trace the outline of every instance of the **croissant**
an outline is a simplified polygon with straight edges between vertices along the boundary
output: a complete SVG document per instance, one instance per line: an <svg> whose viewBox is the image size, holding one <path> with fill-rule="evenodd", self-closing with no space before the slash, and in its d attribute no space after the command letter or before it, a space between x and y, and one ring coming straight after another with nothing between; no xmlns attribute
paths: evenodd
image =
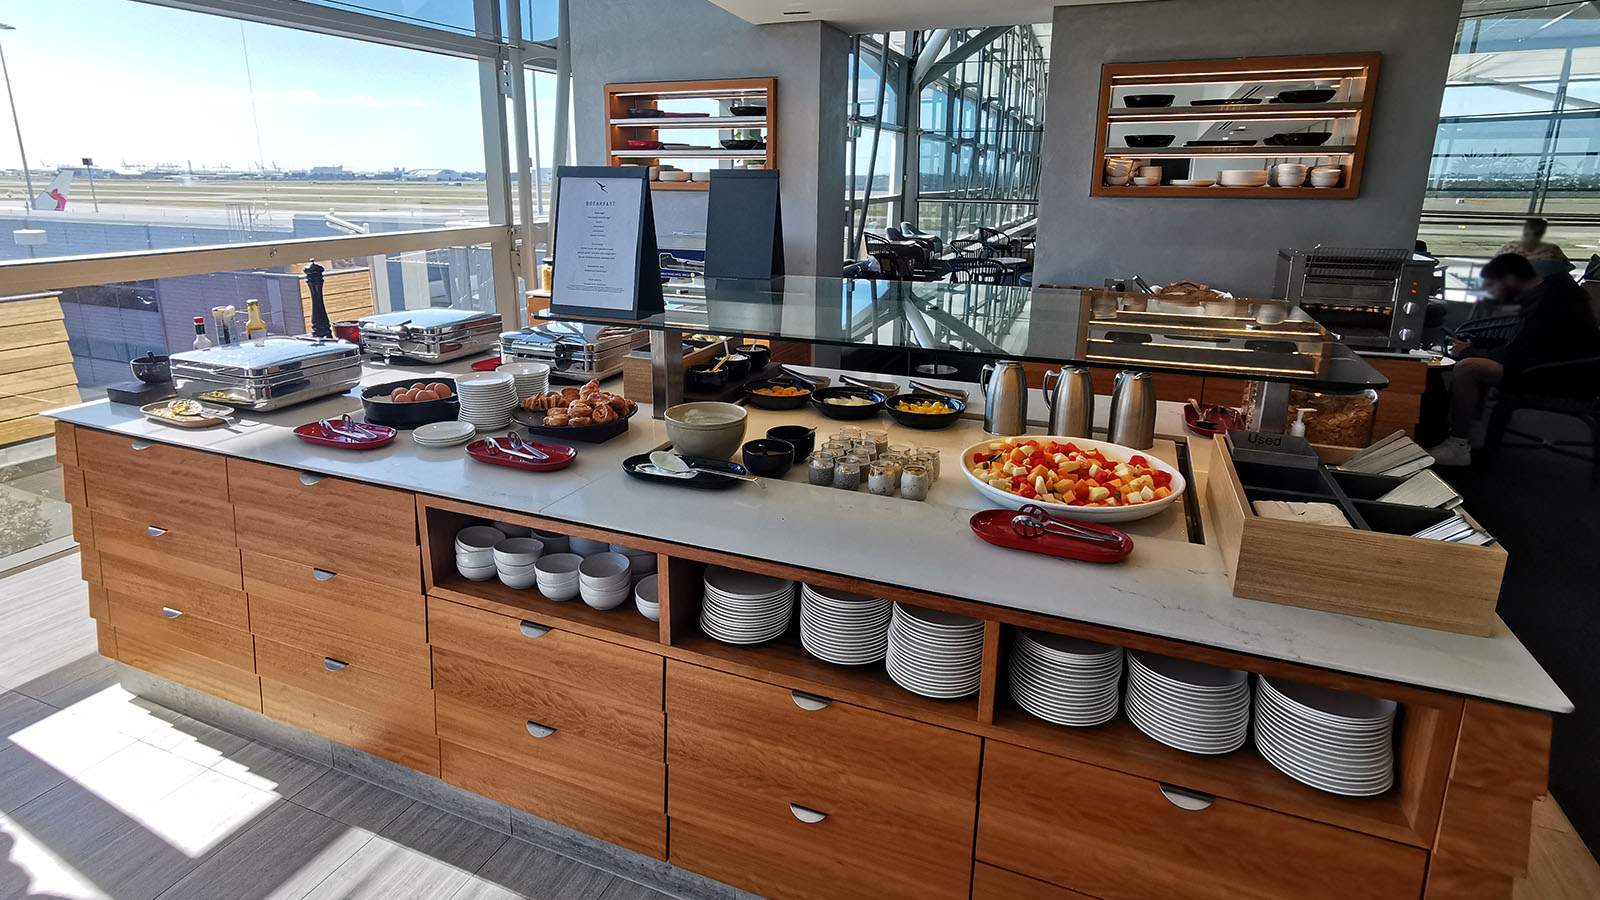
<svg viewBox="0 0 1600 900"><path fill-rule="evenodd" d="M611 395L606 404L619 414L625 414L632 405L631 401L619 395Z"/></svg>
<svg viewBox="0 0 1600 900"><path fill-rule="evenodd" d="M557 410L547 413L544 419L543 424L547 426L566 426L569 422L569 415L564 411Z"/></svg>
<svg viewBox="0 0 1600 900"><path fill-rule="evenodd" d="M593 419L589 416L582 416L580 417L573 417L568 420L568 424L575 426L582 426L595 424Z"/></svg>
<svg viewBox="0 0 1600 900"><path fill-rule="evenodd" d="M609 405L605 404L599 404L593 408L592 417L596 424L600 424L616 420L619 414Z"/></svg>
<svg viewBox="0 0 1600 900"><path fill-rule="evenodd" d="M521 407L531 410L545 410L553 408L551 401L551 395L547 394L535 395L526 398L521 401ZM556 395L558 402L560 395Z"/></svg>
<svg viewBox="0 0 1600 900"><path fill-rule="evenodd" d="M601 389L598 380L591 380L580 387L580 393L600 392Z"/></svg>
<svg viewBox="0 0 1600 900"><path fill-rule="evenodd" d="M579 400L569 404L567 408L569 415L574 416L588 416L592 414L593 406L586 402Z"/></svg>
<svg viewBox="0 0 1600 900"><path fill-rule="evenodd" d="M561 396L567 400L570 401L579 399L581 395L579 389L569 387L561 390Z"/></svg>

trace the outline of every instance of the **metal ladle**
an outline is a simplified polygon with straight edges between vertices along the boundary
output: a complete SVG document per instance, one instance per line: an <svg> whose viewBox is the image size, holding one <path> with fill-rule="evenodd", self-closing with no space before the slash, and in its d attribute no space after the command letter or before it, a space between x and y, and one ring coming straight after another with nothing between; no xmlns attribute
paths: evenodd
<svg viewBox="0 0 1600 900"><path fill-rule="evenodd" d="M678 455L665 451L659 450L651 453L649 457L651 463L657 468L674 477L692 477L701 473L755 483L764 489L764 483L757 477L707 468L695 467Z"/></svg>

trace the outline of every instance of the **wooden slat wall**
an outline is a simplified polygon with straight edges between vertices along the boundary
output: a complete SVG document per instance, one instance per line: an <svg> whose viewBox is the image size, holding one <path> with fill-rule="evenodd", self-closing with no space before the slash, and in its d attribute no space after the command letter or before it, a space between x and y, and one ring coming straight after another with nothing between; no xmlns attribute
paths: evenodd
<svg viewBox="0 0 1600 900"><path fill-rule="evenodd" d="M0 446L52 433L53 424L37 414L45 410L78 402L80 398L61 306L56 296L0 302Z"/></svg>
<svg viewBox="0 0 1600 900"><path fill-rule="evenodd" d="M361 316L373 314L376 309L371 272L365 269L331 272L324 276L323 296L330 322L354 321ZM309 288L303 279L299 281L302 316L309 330L311 318L311 297ZM297 273L303 271L304 265L293 267Z"/></svg>

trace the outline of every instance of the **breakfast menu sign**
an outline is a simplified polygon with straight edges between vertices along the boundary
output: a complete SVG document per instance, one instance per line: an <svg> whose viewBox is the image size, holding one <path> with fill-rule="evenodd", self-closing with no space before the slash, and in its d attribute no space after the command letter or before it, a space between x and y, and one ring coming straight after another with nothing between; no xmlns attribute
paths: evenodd
<svg viewBox="0 0 1600 900"><path fill-rule="evenodd" d="M645 167L560 167L558 174L551 312L637 320L663 310L652 210Z"/></svg>

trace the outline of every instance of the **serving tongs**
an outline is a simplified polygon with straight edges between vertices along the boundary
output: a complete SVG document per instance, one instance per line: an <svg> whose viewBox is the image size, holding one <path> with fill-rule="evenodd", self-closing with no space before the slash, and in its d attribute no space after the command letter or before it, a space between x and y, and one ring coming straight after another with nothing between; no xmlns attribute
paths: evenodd
<svg viewBox="0 0 1600 900"><path fill-rule="evenodd" d="M1055 518L1037 504L1027 504L1019 508L1019 514L1012 519L1012 530L1021 537L1035 539L1047 533L1090 542L1121 544L1123 537L1086 528L1069 521Z"/></svg>
<svg viewBox="0 0 1600 900"><path fill-rule="evenodd" d="M960 389L935 386L913 379L908 382L909 387L914 391L948 397L959 400L963 403L967 403L969 398L968 392Z"/></svg>
<svg viewBox="0 0 1600 900"><path fill-rule="evenodd" d="M893 397L899 392L900 388L898 384L890 382L880 382L857 378L847 375L840 375L840 383L881 393L886 397Z"/></svg>
<svg viewBox="0 0 1600 900"><path fill-rule="evenodd" d="M535 456L525 452L504 447L494 438L484 438L485 445L493 452L533 462L541 462L549 460L549 456L538 451L539 455Z"/></svg>
<svg viewBox="0 0 1600 900"><path fill-rule="evenodd" d="M379 440L383 436L369 429L365 424L352 419L347 412L338 420L324 419L319 421L319 425L328 432L344 437L360 441Z"/></svg>
<svg viewBox="0 0 1600 900"><path fill-rule="evenodd" d="M507 436L513 448L540 461L550 460L550 456L513 432Z"/></svg>
<svg viewBox="0 0 1600 900"><path fill-rule="evenodd" d="M810 385L815 389L829 386L831 380L825 376L814 376L801 373L785 365L779 365L780 377L786 377Z"/></svg>

